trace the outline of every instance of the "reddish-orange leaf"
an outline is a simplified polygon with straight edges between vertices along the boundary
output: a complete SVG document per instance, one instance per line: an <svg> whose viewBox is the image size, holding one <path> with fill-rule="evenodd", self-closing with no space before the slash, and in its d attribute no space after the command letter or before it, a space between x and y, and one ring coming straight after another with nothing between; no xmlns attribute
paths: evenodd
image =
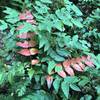
<svg viewBox="0 0 100 100"><path fill-rule="evenodd" d="M24 25L21 25L17 27L16 30L21 30L23 27L24 29Z"/></svg>
<svg viewBox="0 0 100 100"><path fill-rule="evenodd" d="M39 63L39 60L38 59L34 59L32 60L31 61L31 65L34 65Z"/></svg>
<svg viewBox="0 0 100 100"><path fill-rule="evenodd" d="M66 66L68 67L65 67L65 71L71 76L74 76L74 72L72 68L70 66Z"/></svg>
<svg viewBox="0 0 100 100"><path fill-rule="evenodd" d="M85 65L83 64L81 63L83 62L79 62L78 64L81 68L82 69L84 70L85 69Z"/></svg>
<svg viewBox="0 0 100 100"><path fill-rule="evenodd" d="M59 72L57 72L59 76L61 76L63 78L67 77L66 76L66 74L63 70Z"/></svg>
<svg viewBox="0 0 100 100"><path fill-rule="evenodd" d="M21 13L19 16L19 19L22 20L33 19L33 16L30 11L26 11L25 13Z"/></svg>
<svg viewBox="0 0 100 100"><path fill-rule="evenodd" d="M27 20L25 21L31 24L36 24L36 21L34 20Z"/></svg>
<svg viewBox="0 0 100 100"><path fill-rule="evenodd" d="M75 64L76 62L76 60L77 59L73 58L69 61L71 61L71 64Z"/></svg>
<svg viewBox="0 0 100 100"><path fill-rule="evenodd" d="M91 58L91 56L88 55L87 58L89 61Z"/></svg>
<svg viewBox="0 0 100 100"><path fill-rule="evenodd" d="M85 64L88 66L93 67L94 65L92 61L85 61Z"/></svg>
<svg viewBox="0 0 100 100"><path fill-rule="evenodd" d="M34 48L31 48L30 51L31 55L34 55L39 53L38 49Z"/></svg>
<svg viewBox="0 0 100 100"><path fill-rule="evenodd" d="M63 64L59 63L57 64L56 65L56 66L61 67L63 66L61 65Z"/></svg>
<svg viewBox="0 0 100 100"><path fill-rule="evenodd" d="M82 61L84 61L88 58L85 56L83 56L81 57Z"/></svg>
<svg viewBox="0 0 100 100"><path fill-rule="evenodd" d="M21 13L19 16L20 21L21 20L25 20L26 18L26 17L25 13Z"/></svg>
<svg viewBox="0 0 100 100"><path fill-rule="evenodd" d="M33 19L33 16L30 11L26 11L26 19Z"/></svg>
<svg viewBox="0 0 100 100"><path fill-rule="evenodd" d="M53 81L53 77L48 75L46 78L48 88L50 89Z"/></svg>
<svg viewBox="0 0 100 100"><path fill-rule="evenodd" d="M77 64L73 64L72 66L75 70L83 72L81 71L83 71L81 67Z"/></svg>
<svg viewBox="0 0 100 100"><path fill-rule="evenodd" d="M69 60L67 60L63 62L63 66L66 67L71 65L71 61Z"/></svg>
<svg viewBox="0 0 100 100"><path fill-rule="evenodd" d="M77 57L76 59L76 63L79 63L83 60L81 58Z"/></svg>
<svg viewBox="0 0 100 100"><path fill-rule="evenodd" d="M26 56L30 56L31 54L29 49L22 49L22 50L18 52L20 54Z"/></svg>
<svg viewBox="0 0 100 100"><path fill-rule="evenodd" d="M17 42L16 45L22 47L23 48L27 48L36 46L36 42L34 41L25 41L23 42Z"/></svg>
<svg viewBox="0 0 100 100"><path fill-rule="evenodd" d="M37 49L33 48L31 49L23 49L20 51L18 53L25 56L29 56L33 55L38 54L39 51Z"/></svg>

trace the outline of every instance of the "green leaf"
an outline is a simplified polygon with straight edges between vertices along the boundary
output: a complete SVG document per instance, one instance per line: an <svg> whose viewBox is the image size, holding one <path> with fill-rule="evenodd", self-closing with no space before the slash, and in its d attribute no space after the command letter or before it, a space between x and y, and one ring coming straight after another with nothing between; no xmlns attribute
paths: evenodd
<svg viewBox="0 0 100 100"><path fill-rule="evenodd" d="M42 36L38 39L40 40L39 43L39 48L41 48L45 45L46 41L46 38Z"/></svg>
<svg viewBox="0 0 100 100"><path fill-rule="evenodd" d="M6 6L6 10L2 11L7 14L9 14L5 17L8 18L12 18L20 16L19 15L19 13L14 9L7 7Z"/></svg>
<svg viewBox="0 0 100 100"><path fill-rule="evenodd" d="M61 20L55 19L57 20L54 20L53 24L55 28L56 28L60 31L64 31L65 29L63 24Z"/></svg>
<svg viewBox="0 0 100 100"><path fill-rule="evenodd" d="M80 80L75 76L71 77L73 76L67 76L64 80L65 82L69 84L76 83Z"/></svg>
<svg viewBox="0 0 100 100"><path fill-rule="evenodd" d="M62 22L66 25L70 27L73 27L73 23L70 21L72 20L66 19L67 20L63 19Z"/></svg>
<svg viewBox="0 0 100 100"><path fill-rule="evenodd" d="M43 14L48 13L49 7L45 4L44 4L41 2L37 1L35 2L36 6L34 6L35 10L40 14Z"/></svg>
<svg viewBox="0 0 100 100"><path fill-rule="evenodd" d="M62 82L61 87L62 90L65 96L68 98L69 94L69 84L65 83L67 82Z"/></svg>
<svg viewBox="0 0 100 100"><path fill-rule="evenodd" d="M0 30L2 30L2 31L8 28L8 26L6 22L2 20L0 20Z"/></svg>
<svg viewBox="0 0 100 100"><path fill-rule="evenodd" d="M66 46L70 47L71 37L69 36L65 36L64 38L64 42L66 45Z"/></svg>
<svg viewBox="0 0 100 100"><path fill-rule="evenodd" d="M60 85L61 79L60 78L56 78L53 83L53 86L56 92L58 92Z"/></svg>
<svg viewBox="0 0 100 100"><path fill-rule="evenodd" d="M96 100L100 100L100 96L99 95L96 99Z"/></svg>
<svg viewBox="0 0 100 100"><path fill-rule="evenodd" d="M26 22L23 24L21 24L25 26L23 28L19 30L19 34L24 33L26 33L30 31L34 31L35 30L35 26L34 26L29 23Z"/></svg>
<svg viewBox="0 0 100 100"><path fill-rule="evenodd" d="M99 53L96 57L96 59L94 63L95 63L97 69L99 69L100 67L100 55Z"/></svg>
<svg viewBox="0 0 100 100"><path fill-rule="evenodd" d="M74 35L72 38L72 41L77 42L78 40L78 35Z"/></svg>
<svg viewBox="0 0 100 100"><path fill-rule="evenodd" d="M6 19L6 21L12 24L14 24L20 20L17 18L8 18L10 19Z"/></svg>
<svg viewBox="0 0 100 100"><path fill-rule="evenodd" d="M54 61L49 61L48 66L48 73L50 74L54 68L56 64Z"/></svg>
<svg viewBox="0 0 100 100"><path fill-rule="evenodd" d="M5 76L4 72L0 72L0 85L2 85L5 80Z"/></svg>
<svg viewBox="0 0 100 100"><path fill-rule="evenodd" d="M70 13L65 9L67 8L64 8L56 10L56 12L55 12L58 18L62 20L60 21L64 22L62 23L68 26L71 26L72 28L73 25L70 19L72 18Z"/></svg>
<svg viewBox="0 0 100 100"><path fill-rule="evenodd" d="M50 44L47 38L47 37L40 35L39 36L39 48L45 47L44 48L44 52L48 50L50 48Z"/></svg>
<svg viewBox="0 0 100 100"><path fill-rule="evenodd" d="M6 21L12 23L13 24L19 21L19 15L18 11L17 11L14 9L7 7L6 6L6 10L2 11L7 14L5 18L6 18Z"/></svg>
<svg viewBox="0 0 100 100"><path fill-rule="evenodd" d="M55 98L53 94L50 94L42 90L38 90L34 92L33 90L33 92L28 94L25 96L20 99L22 100L55 100Z"/></svg>
<svg viewBox="0 0 100 100"><path fill-rule="evenodd" d="M53 22L50 20L49 15L43 19L41 23L40 22L38 28L39 26L39 30L46 30L50 33L53 26Z"/></svg>
<svg viewBox="0 0 100 100"><path fill-rule="evenodd" d="M8 73L8 80L10 83L11 85L14 81L15 71L14 69Z"/></svg>
<svg viewBox="0 0 100 100"><path fill-rule="evenodd" d="M57 38L57 41L60 48L61 46L61 48L65 46L65 44L63 38Z"/></svg>
<svg viewBox="0 0 100 100"><path fill-rule="evenodd" d="M98 95L100 95L100 85L99 85L95 87L96 90Z"/></svg>
<svg viewBox="0 0 100 100"><path fill-rule="evenodd" d="M78 86L74 84L70 84L70 88L73 90L77 91L81 91L79 87Z"/></svg>
<svg viewBox="0 0 100 100"><path fill-rule="evenodd" d="M60 67L56 66L55 68L55 72L59 72L63 70L61 66Z"/></svg>
<svg viewBox="0 0 100 100"><path fill-rule="evenodd" d="M18 1L20 0L12 0L14 1L18 3L19 3L23 4L22 0Z"/></svg>
<svg viewBox="0 0 100 100"><path fill-rule="evenodd" d="M19 87L16 91L18 95L19 96L23 96L25 94L26 90L26 86L24 85L23 85L19 86Z"/></svg>
<svg viewBox="0 0 100 100"><path fill-rule="evenodd" d="M16 45L16 41L15 43L14 39L10 38L11 39L7 39L4 41L5 45L5 46L8 51L13 49ZM6 41L7 41L7 42L6 43Z"/></svg>
<svg viewBox="0 0 100 100"><path fill-rule="evenodd" d="M34 77L36 82L37 83L40 81L40 76L39 75L35 75ZM36 85L37 85L37 84L36 84Z"/></svg>
<svg viewBox="0 0 100 100"><path fill-rule="evenodd" d="M50 50L50 57L54 59L56 61L64 61L65 60L64 57L62 57L55 52L56 51Z"/></svg>
<svg viewBox="0 0 100 100"><path fill-rule="evenodd" d="M31 80L35 71L31 68L32 69L28 69L28 73L30 80Z"/></svg>
<svg viewBox="0 0 100 100"><path fill-rule="evenodd" d="M84 86L90 82L90 79L87 77L82 77L82 80L77 84L80 86Z"/></svg>
<svg viewBox="0 0 100 100"><path fill-rule="evenodd" d="M68 57L70 54L70 52L64 49L58 49L56 50L59 55L61 56Z"/></svg>
<svg viewBox="0 0 100 100"><path fill-rule="evenodd" d="M50 46L48 39L44 47L44 52L48 50L49 50Z"/></svg>
<svg viewBox="0 0 100 100"><path fill-rule="evenodd" d="M75 15L82 16L83 15L81 11L80 11L78 7L73 4L71 7L72 7L72 10L77 14Z"/></svg>
<svg viewBox="0 0 100 100"><path fill-rule="evenodd" d="M41 85L44 85L45 83L45 77L43 75L41 78Z"/></svg>
<svg viewBox="0 0 100 100"><path fill-rule="evenodd" d="M80 28L84 27L83 26L81 22L77 19L71 19L72 23L76 26Z"/></svg>
<svg viewBox="0 0 100 100"><path fill-rule="evenodd" d="M92 96L87 94L88 95L84 95L86 96L80 98L80 100L92 100Z"/></svg>
<svg viewBox="0 0 100 100"><path fill-rule="evenodd" d="M50 0L41 0L41 2L46 3L50 3L51 5L52 1Z"/></svg>

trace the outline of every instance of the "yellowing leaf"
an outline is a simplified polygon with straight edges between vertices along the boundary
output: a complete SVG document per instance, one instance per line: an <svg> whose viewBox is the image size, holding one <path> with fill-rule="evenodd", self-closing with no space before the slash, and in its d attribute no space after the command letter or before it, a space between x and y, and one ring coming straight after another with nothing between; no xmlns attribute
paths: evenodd
<svg viewBox="0 0 100 100"><path fill-rule="evenodd" d="M39 53L38 49L34 48L31 48L30 50L30 54L33 55L34 55Z"/></svg>
<svg viewBox="0 0 100 100"><path fill-rule="evenodd" d="M32 60L31 61L31 65L34 65L39 63L39 60L38 59L34 59Z"/></svg>

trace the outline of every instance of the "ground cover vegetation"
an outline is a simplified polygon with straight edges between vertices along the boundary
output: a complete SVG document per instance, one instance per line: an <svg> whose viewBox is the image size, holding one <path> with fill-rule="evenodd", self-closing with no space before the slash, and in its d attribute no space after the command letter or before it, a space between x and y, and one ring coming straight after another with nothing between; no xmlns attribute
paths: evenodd
<svg viewBox="0 0 100 100"><path fill-rule="evenodd" d="M0 100L100 100L100 0L0 0L0 10L1 14L0 19Z"/></svg>

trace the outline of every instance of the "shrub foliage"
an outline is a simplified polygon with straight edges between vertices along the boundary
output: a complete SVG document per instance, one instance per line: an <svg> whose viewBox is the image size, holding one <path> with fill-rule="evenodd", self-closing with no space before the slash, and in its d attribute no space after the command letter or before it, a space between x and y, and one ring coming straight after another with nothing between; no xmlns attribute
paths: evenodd
<svg viewBox="0 0 100 100"><path fill-rule="evenodd" d="M1 13L0 28L0 38L2 38L0 41L0 96L0 100L99 100L100 98L100 39L100 4L99 0L57 0L10 0L5 4L6 0L0 2L0 8Z"/></svg>

